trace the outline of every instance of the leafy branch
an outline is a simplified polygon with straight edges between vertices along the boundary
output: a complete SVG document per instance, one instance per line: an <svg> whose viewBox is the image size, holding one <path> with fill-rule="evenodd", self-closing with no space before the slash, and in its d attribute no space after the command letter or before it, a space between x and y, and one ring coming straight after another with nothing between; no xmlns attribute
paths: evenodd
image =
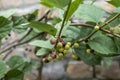
<svg viewBox="0 0 120 80"><path fill-rule="evenodd" d="M44 34L44 32L40 33L39 33L36 35L30 38L30 39L23 42L21 42L32 30L32 28L30 28L28 32L20 39L16 41L14 41L14 42L9 45L11 46L8 46L8 47L1 50L0 49L0 54L1 54L11 49L12 48L22 45L31 41L40 35ZM42 20L47 17L44 16L47 16L50 11L49 9L46 14L37 21L40 21ZM15 44L15 42L16 42L16 43Z"/></svg>
<svg viewBox="0 0 120 80"><path fill-rule="evenodd" d="M95 30L91 32L88 36L81 39L77 41L74 42L79 42L77 43L87 40L93 36L98 30ZM114 20L118 17L120 16L120 13L117 14L112 18L106 22L102 25L101 25L99 30L100 30L105 26ZM104 31L106 31L105 29ZM108 31L107 30L107 32L108 32ZM114 35L115 35L115 34L114 33Z"/></svg>
<svg viewBox="0 0 120 80"><path fill-rule="evenodd" d="M78 26L90 28L94 28L94 26L87 24L83 24L73 23L69 25L72 26ZM102 28L100 28L101 31L112 35L116 37L120 38L120 35L112 32L108 30L106 30Z"/></svg>

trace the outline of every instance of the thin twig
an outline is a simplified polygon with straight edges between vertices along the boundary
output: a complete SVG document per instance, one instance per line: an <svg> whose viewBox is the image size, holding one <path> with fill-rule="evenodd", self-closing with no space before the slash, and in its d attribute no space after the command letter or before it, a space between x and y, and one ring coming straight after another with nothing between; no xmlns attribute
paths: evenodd
<svg viewBox="0 0 120 80"><path fill-rule="evenodd" d="M69 25L72 26L79 26L83 27L94 28L94 26L87 24L83 24L73 23ZM120 38L120 35L112 32L108 30L106 30L102 28L100 30L103 32L110 34L116 37Z"/></svg>
<svg viewBox="0 0 120 80"><path fill-rule="evenodd" d="M1 54L11 49L12 48L16 47L29 42L31 41L40 35L44 33L43 32L41 33L40 33L32 37L28 40L20 43L16 43L8 47L3 50L0 51L0 55Z"/></svg>
<svg viewBox="0 0 120 80"><path fill-rule="evenodd" d="M28 30L28 33L25 35L19 40L17 40L10 44L10 46L1 50L0 49L0 54L1 54L7 51L8 50L9 50L14 47L16 47L20 45L24 44L32 40L32 38L33 40L35 36L35 39L37 37L39 37L37 36L43 33L40 33L31 38L31 39L28 40L24 42L20 43L27 35L28 34L33 30L31 28L29 32ZM48 10L46 14L41 18L38 20L41 21L42 20L49 14L50 10ZM16 43L15 44L15 42L16 42ZM13 43L14 43L14 44L13 45Z"/></svg>
<svg viewBox="0 0 120 80"><path fill-rule="evenodd" d="M17 41L20 42L23 40L32 32L33 28L30 28L27 32L22 38Z"/></svg>
<svg viewBox="0 0 120 80"><path fill-rule="evenodd" d="M96 77L96 67L94 66L92 66L92 76L94 80Z"/></svg>
<svg viewBox="0 0 120 80"><path fill-rule="evenodd" d="M77 43L87 40L93 36L98 30L95 30L91 32L88 36L74 42L79 42ZM114 20L119 16L120 16L120 13L117 14L112 18L106 22L102 25L100 26L100 30L105 26Z"/></svg>
<svg viewBox="0 0 120 80"><path fill-rule="evenodd" d="M52 10L48 10L44 16L37 21L42 21L45 17L46 19L46 17L50 12Z"/></svg>
<svg viewBox="0 0 120 80"><path fill-rule="evenodd" d="M102 28L114 20L119 16L120 16L120 13L117 14L112 18L106 22L101 26L100 25L100 30ZM85 38L88 39L93 36L97 31L98 33L98 30L96 30L92 32Z"/></svg>
<svg viewBox="0 0 120 80"><path fill-rule="evenodd" d="M58 42L58 40L61 36L62 30L63 30L66 19L70 8L72 0L70 0L66 11L65 14L64 19L63 19L61 27L59 32L58 35L57 41L54 47L55 48Z"/></svg>

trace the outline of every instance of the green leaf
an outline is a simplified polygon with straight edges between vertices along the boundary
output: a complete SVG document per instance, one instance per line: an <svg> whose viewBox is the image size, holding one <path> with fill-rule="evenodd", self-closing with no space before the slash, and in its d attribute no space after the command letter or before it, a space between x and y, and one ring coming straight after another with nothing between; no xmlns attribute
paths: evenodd
<svg viewBox="0 0 120 80"><path fill-rule="evenodd" d="M30 62L25 62L23 66L24 67L20 69L22 70L19 71L21 71L25 74L31 73L32 69L32 66Z"/></svg>
<svg viewBox="0 0 120 80"><path fill-rule="evenodd" d="M54 7L61 8L61 9L65 7L69 2L69 0L41 0L40 3L41 4L42 4L48 7Z"/></svg>
<svg viewBox="0 0 120 80"><path fill-rule="evenodd" d="M75 14L76 17L83 19L87 21L95 22L98 23L102 18L104 14L104 11L100 9L93 5L85 4L81 4L83 5L80 5Z"/></svg>
<svg viewBox="0 0 120 80"><path fill-rule="evenodd" d="M117 8L112 12L116 13L120 13L120 7Z"/></svg>
<svg viewBox="0 0 120 80"><path fill-rule="evenodd" d="M24 77L23 72L16 69L13 69L9 71L8 72L5 76L5 80L23 80Z"/></svg>
<svg viewBox="0 0 120 80"><path fill-rule="evenodd" d="M53 48L53 46L50 42L50 40L46 41L42 40L35 40L31 42L28 44L35 46L44 48L51 49Z"/></svg>
<svg viewBox="0 0 120 80"><path fill-rule="evenodd" d="M117 54L117 48L114 42L111 38L104 35L102 36L98 36L89 41L88 43L91 48L97 52L98 52L98 55L107 56L109 56L120 55L120 54Z"/></svg>
<svg viewBox="0 0 120 80"><path fill-rule="evenodd" d="M119 25L120 21L120 17L117 17L117 18L107 25L106 24L105 28L114 27L118 25ZM115 16L117 14L113 14L109 16L105 21L105 22L109 20Z"/></svg>
<svg viewBox="0 0 120 80"><path fill-rule="evenodd" d="M106 1L109 3L115 6L115 7L119 7L120 5L120 0L109 0L111 1Z"/></svg>
<svg viewBox="0 0 120 80"><path fill-rule="evenodd" d="M117 46L118 52L120 55L120 39L116 37L114 37L114 41L116 46Z"/></svg>
<svg viewBox="0 0 120 80"><path fill-rule="evenodd" d="M24 61L23 57L19 56L12 56L7 62L7 63L9 66L9 67L13 69L16 68L18 69L19 68L23 65L24 65Z"/></svg>
<svg viewBox="0 0 120 80"><path fill-rule="evenodd" d="M87 54L86 51L87 48L86 45L81 43L80 45L79 43L79 48L77 48L75 49L75 53L79 56L81 60L83 60L86 64L91 65L91 66L100 64L101 60L101 57L97 55L90 53L92 54Z"/></svg>
<svg viewBox="0 0 120 80"><path fill-rule="evenodd" d="M0 80L3 76L4 77L5 74L7 70L6 65L1 59L0 61Z"/></svg>
<svg viewBox="0 0 120 80"><path fill-rule="evenodd" d="M48 51L48 49L44 48L42 48L38 50L36 54L37 56L41 56L47 53Z"/></svg>
<svg viewBox="0 0 120 80"><path fill-rule="evenodd" d="M107 68L109 68L109 66L110 66L112 62L112 58L110 57L103 57L103 66Z"/></svg>
<svg viewBox="0 0 120 80"><path fill-rule="evenodd" d="M28 21L22 16L13 16L12 19L14 25L13 26L12 30L17 33L22 33L26 31L27 30L27 26L22 24L28 23Z"/></svg>
<svg viewBox="0 0 120 80"><path fill-rule="evenodd" d="M0 12L0 16L2 16L6 18L8 18L12 15L18 10L16 9L11 9L7 10Z"/></svg>
<svg viewBox="0 0 120 80"><path fill-rule="evenodd" d="M70 20L69 19L75 11L76 11L79 6L83 1L84 0L76 0L72 2L69 10L67 16L66 21Z"/></svg>
<svg viewBox="0 0 120 80"><path fill-rule="evenodd" d="M31 22L27 25L30 26L33 28L35 28L41 31L46 32L54 36L56 35L57 29L50 25L44 23L38 22Z"/></svg>
<svg viewBox="0 0 120 80"><path fill-rule="evenodd" d="M63 36L68 37L66 38L71 38L75 40L77 40L79 36L80 34L81 36L80 32L81 33L80 29L74 26L72 26L68 27L68 29L64 32ZM78 34L79 34L79 35L78 36Z"/></svg>
<svg viewBox="0 0 120 80"><path fill-rule="evenodd" d="M38 9L36 10L32 13L25 15L25 17L26 17L28 21L33 21L37 18L39 11Z"/></svg>
<svg viewBox="0 0 120 80"><path fill-rule="evenodd" d="M6 36L6 35L10 33L11 30L13 25L12 21L8 20L8 19L1 16L0 17L0 42L2 38Z"/></svg>

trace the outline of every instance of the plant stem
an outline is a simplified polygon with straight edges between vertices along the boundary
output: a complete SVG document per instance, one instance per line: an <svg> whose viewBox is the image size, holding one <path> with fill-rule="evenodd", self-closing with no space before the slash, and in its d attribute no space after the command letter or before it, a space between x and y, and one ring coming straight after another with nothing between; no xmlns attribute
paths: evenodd
<svg viewBox="0 0 120 80"><path fill-rule="evenodd" d="M72 26L79 26L83 27L94 28L94 26L87 24L77 24L79 23L75 24L77 23L73 23L69 25ZM103 32L110 34L116 37L120 38L120 35L112 32L108 30L102 29L103 28L99 29Z"/></svg>
<svg viewBox="0 0 120 80"><path fill-rule="evenodd" d="M44 63L42 62L43 56L40 60L40 65L38 69L38 76L36 80L42 80L42 72Z"/></svg>
<svg viewBox="0 0 120 80"><path fill-rule="evenodd" d="M1 54L11 49L12 48L16 47L29 42L31 41L40 35L44 33L43 32L41 33L40 33L32 37L28 40L23 42L14 44L0 51L0 55Z"/></svg>
<svg viewBox="0 0 120 80"><path fill-rule="evenodd" d="M58 42L58 40L61 36L62 30L63 30L66 19L70 8L72 0L70 0L66 11L65 14L61 27L59 32L58 35L57 41L54 47L55 48Z"/></svg>
<svg viewBox="0 0 120 80"><path fill-rule="evenodd" d="M113 35L118 37L120 37L117 35L112 33L106 30L102 29L102 28L117 18L118 16L120 16L120 13L117 14L115 16L106 22L104 24L100 26L100 29L99 30L95 30L90 33L88 36L76 41L74 41L79 43L83 41L87 40L93 36L97 31L101 30L108 33L111 33ZM85 27L87 27L87 25L84 25ZM92 27L92 26L88 26L88 27ZM83 24L82 24L83 25Z"/></svg>
<svg viewBox="0 0 120 80"><path fill-rule="evenodd" d="M96 78L96 67L94 66L92 66L92 77L95 78Z"/></svg>
<svg viewBox="0 0 120 80"><path fill-rule="evenodd" d="M6 49L6 47L1 50L0 49L0 54L1 54L9 50L14 47L17 47L18 46L29 42L40 35L40 34L44 34L43 33L39 33L31 38L32 39L26 40L28 41L21 42L32 30L32 28L31 28L26 35L23 36L20 40L14 41L14 42L10 44L10 47L9 45ZM46 19L46 17L50 12L50 10L48 10L46 14L37 21L42 21L45 17ZM19 43L14 43L17 42Z"/></svg>

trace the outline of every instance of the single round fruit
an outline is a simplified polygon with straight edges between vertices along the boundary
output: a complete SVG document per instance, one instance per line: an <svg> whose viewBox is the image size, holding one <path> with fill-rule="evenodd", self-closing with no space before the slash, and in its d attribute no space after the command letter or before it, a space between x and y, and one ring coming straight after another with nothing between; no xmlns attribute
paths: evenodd
<svg viewBox="0 0 120 80"><path fill-rule="evenodd" d="M87 49L86 52L88 54L92 53L91 52L91 49Z"/></svg>
<svg viewBox="0 0 120 80"><path fill-rule="evenodd" d="M60 42L58 42L57 47L61 48L62 46L63 48L63 44Z"/></svg>
<svg viewBox="0 0 120 80"><path fill-rule="evenodd" d="M95 30L99 30L101 28L99 26L95 26L94 28Z"/></svg>
<svg viewBox="0 0 120 80"><path fill-rule="evenodd" d="M64 50L64 48L60 48L59 51L59 52L63 52Z"/></svg>
<svg viewBox="0 0 120 80"><path fill-rule="evenodd" d="M78 48L79 46L79 44L75 42L73 46L75 47L73 48Z"/></svg>
<svg viewBox="0 0 120 80"><path fill-rule="evenodd" d="M63 53L59 53L58 56L61 58L64 56Z"/></svg>
<svg viewBox="0 0 120 80"><path fill-rule="evenodd" d="M64 39L60 38L59 37L58 42L63 42L63 40Z"/></svg>
<svg viewBox="0 0 120 80"><path fill-rule="evenodd" d="M75 54L72 54L71 58L72 56L72 59L77 60L78 58L79 57Z"/></svg>
<svg viewBox="0 0 120 80"><path fill-rule="evenodd" d="M45 62L46 58L42 58L42 62Z"/></svg>
<svg viewBox="0 0 120 80"><path fill-rule="evenodd" d="M110 27L109 29L110 31L114 31L114 27Z"/></svg>
<svg viewBox="0 0 120 80"><path fill-rule="evenodd" d="M71 46L71 42L67 42L67 45Z"/></svg>
<svg viewBox="0 0 120 80"><path fill-rule="evenodd" d="M67 45L65 45L65 49L68 50L70 49L70 47L67 43Z"/></svg>
<svg viewBox="0 0 120 80"><path fill-rule="evenodd" d="M64 50L63 53L66 54L68 53L68 50Z"/></svg>
<svg viewBox="0 0 120 80"><path fill-rule="evenodd" d="M55 54L57 53L53 52L52 53L50 56L54 59L55 59L57 55Z"/></svg>
<svg viewBox="0 0 120 80"><path fill-rule="evenodd" d="M8 40L8 37L5 37L5 40Z"/></svg>
<svg viewBox="0 0 120 80"><path fill-rule="evenodd" d="M51 44L55 44L56 43L56 39L52 38L50 41Z"/></svg>
<svg viewBox="0 0 120 80"><path fill-rule="evenodd" d="M56 60L61 60L63 58L59 57L59 56L60 55L57 55Z"/></svg>
<svg viewBox="0 0 120 80"><path fill-rule="evenodd" d="M48 58L49 61L52 61L53 59L50 55Z"/></svg>

